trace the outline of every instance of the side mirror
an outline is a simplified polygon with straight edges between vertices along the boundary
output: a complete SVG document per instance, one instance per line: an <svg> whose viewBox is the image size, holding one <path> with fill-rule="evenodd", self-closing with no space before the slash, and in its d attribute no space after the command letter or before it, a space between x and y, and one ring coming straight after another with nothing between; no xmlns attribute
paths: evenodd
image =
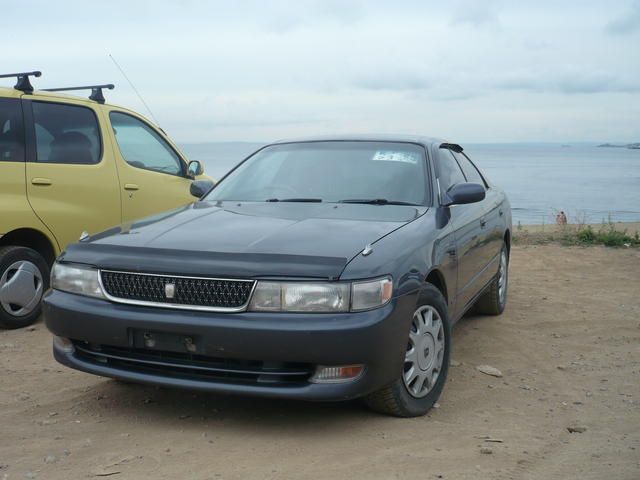
<svg viewBox="0 0 640 480"><path fill-rule="evenodd" d="M204 173L204 168L200 162L198 161L190 161L188 165L187 172L187 173L190 178L194 178Z"/></svg>
<svg viewBox="0 0 640 480"><path fill-rule="evenodd" d="M461 183L453 186L446 192L444 206L458 205L474 203L482 201L485 197L486 194L484 186L476 183Z"/></svg>
<svg viewBox="0 0 640 480"><path fill-rule="evenodd" d="M211 188L215 184L209 180L196 180L191 183L190 188L190 194L195 197L200 198L206 194Z"/></svg>

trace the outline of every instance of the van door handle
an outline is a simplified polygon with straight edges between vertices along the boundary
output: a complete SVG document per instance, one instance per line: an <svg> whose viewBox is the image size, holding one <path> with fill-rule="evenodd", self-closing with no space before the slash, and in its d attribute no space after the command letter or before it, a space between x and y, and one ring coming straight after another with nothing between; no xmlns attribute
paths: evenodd
<svg viewBox="0 0 640 480"><path fill-rule="evenodd" d="M137 184L127 183L124 186L125 191L126 190L133 191L139 190L139 186Z"/></svg>
<svg viewBox="0 0 640 480"><path fill-rule="evenodd" d="M35 185L47 186L52 185L52 183L51 179L47 178L39 177L33 177L31 181L32 184Z"/></svg>

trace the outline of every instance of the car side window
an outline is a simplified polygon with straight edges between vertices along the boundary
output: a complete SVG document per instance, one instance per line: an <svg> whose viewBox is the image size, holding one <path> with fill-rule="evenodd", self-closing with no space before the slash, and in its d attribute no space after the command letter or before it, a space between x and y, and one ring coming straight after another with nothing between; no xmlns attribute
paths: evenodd
<svg viewBox="0 0 640 480"><path fill-rule="evenodd" d="M15 99L0 99L0 161L24 161L25 155L25 146L22 113L20 100Z"/></svg>
<svg viewBox="0 0 640 480"><path fill-rule="evenodd" d="M99 163L102 149L99 126L95 113L90 109L82 106L34 101L32 105L34 122L37 161L46 163L81 164L87 165Z"/></svg>
<svg viewBox="0 0 640 480"><path fill-rule="evenodd" d="M111 111L110 118L116 140L123 158L128 164L138 168L175 175L182 175L184 166L180 158L164 139L151 127L137 118L127 114Z"/></svg>
<svg viewBox="0 0 640 480"><path fill-rule="evenodd" d="M454 185L467 182L457 162L451 153L449 149L440 148L438 152L438 175L441 193L443 193L449 190Z"/></svg>
<svg viewBox="0 0 640 480"><path fill-rule="evenodd" d="M483 178L475 166L464 154L455 152L453 153L461 168L466 178L469 183L476 183L486 187L486 185Z"/></svg>

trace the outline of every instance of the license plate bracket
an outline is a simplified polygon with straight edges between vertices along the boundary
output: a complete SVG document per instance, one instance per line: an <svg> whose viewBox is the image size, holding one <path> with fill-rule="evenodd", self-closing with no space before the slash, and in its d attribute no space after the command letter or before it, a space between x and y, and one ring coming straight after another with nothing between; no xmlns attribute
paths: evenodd
<svg viewBox="0 0 640 480"><path fill-rule="evenodd" d="M133 347L137 349L143 349L181 353L202 354L203 350L202 343L199 338L193 335L178 334L163 332L159 332L140 330L132 330L132 339Z"/></svg>

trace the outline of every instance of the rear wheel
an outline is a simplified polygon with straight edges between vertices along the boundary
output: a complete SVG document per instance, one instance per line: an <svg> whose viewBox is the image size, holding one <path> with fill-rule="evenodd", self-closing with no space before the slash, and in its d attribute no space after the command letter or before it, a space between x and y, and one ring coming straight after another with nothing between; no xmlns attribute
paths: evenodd
<svg viewBox="0 0 640 480"><path fill-rule="evenodd" d="M411 417L425 415L438 399L445 383L448 369L450 345L450 326L446 302L440 291L432 285L427 285L421 294L409 330L403 368L398 377L393 383L365 397L364 401L371 408L379 412L401 417Z"/></svg>
<svg viewBox="0 0 640 480"><path fill-rule="evenodd" d="M0 247L0 327L12 329L28 326L37 320L41 311L41 300L43 294L49 286L49 267L41 255L33 249L16 246Z"/></svg>
<svg viewBox="0 0 640 480"><path fill-rule="evenodd" d="M475 308L477 313L489 315L500 315L504 310L507 302L508 282L508 271L509 257L506 245L503 245L500 256L500 261L498 273L492 282L489 288L478 300Z"/></svg>

